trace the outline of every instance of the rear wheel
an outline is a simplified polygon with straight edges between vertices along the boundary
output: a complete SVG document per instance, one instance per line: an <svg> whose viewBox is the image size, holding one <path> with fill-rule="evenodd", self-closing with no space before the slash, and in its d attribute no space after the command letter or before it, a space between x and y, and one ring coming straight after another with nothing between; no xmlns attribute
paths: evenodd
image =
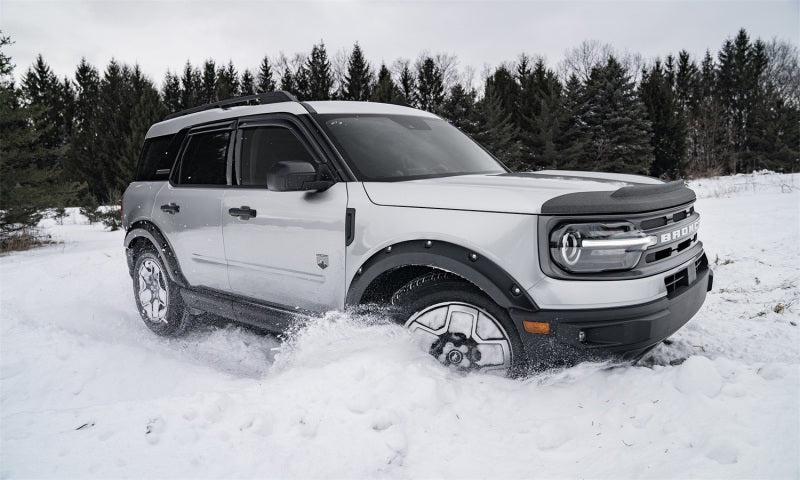
<svg viewBox="0 0 800 480"><path fill-rule="evenodd" d="M494 302L475 286L454 275L443 272L433 272L412 280L393 295L391 302L396 309L398 321L408 327L431 354L446 366L463 371L474 371L506 375L513 374L522 353L522 346L508 313Z"/></svg>
<svg viewBox="0 0 800 480"><path fill-rule="evenodd" d="M186 332L191 324L191 316L185 309L178 287L170 280L167 270L158 254L152 248L144 248L137 253L134 266L133 285L135 301L141 317L146 325L154 332L163 336L177 336Z"/></svg>

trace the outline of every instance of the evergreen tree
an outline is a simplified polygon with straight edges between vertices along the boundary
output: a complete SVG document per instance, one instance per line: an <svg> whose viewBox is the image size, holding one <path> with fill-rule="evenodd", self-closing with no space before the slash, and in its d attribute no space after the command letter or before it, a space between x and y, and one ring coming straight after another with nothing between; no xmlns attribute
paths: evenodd
<svg viewBox="0 0 800 480"><path fill-rule="evenodd" d="M217 74L216 65L213 59L209 59L204 62L202 73L199 93L200 105L211 103L217 100L216 94Z"/></svg>
<svg viewBox="0 0 800 480"><path fill-rule="evenodd" d="M281 77L280 89L291 93L298 97L296 89L294 80L294 76L288 66Z"/></svg>
<svg viewBox="0 0 800 480"><path fill-rule="evenodd" d="M264 93L271 92L276 90L276 84L273 78L273 69L268 57L264 56L260 65L259 68L256 79L256 93ZM282 87L283 90L291 90Z"/></svg>
<svg viewBox="0 0 800 480"><path fill-rule="evenodd" d="M661 63L658 59L649 71L644 72L640 86L640 97L646 108L651 123L653 135L651 142L653 149L654 158L650 173L654 176L675 179L684 175L686 144L686 124L683 112L676 98L673 82L675 78L674 69L668 64L666 70L662 69Z"/></svg>
<svg viewBox="0 0 800 480"><path fill-rule="evenodd" d="M532 70L528 67L527 58L523 56L517 70L517 77L519 84L516 109L517 124L522 133L521 140L525 157L524 161L527 169L537 169L555 165L558 161L557 144L559 140L560 128L564 114L562 94L562 86L555 73L546 67L543 60L538 60Z"/></svg>
<svg viewBox="0 0 800 480"><path fill-rule="evenodd" d="M556 142L557 155L556 160L552 167L558 169L590 170L591 167L587 153L591 138L587 127L581 118L581 108L584 98L584 86L576 74L571 74L564 87L563 117L558 123L558 134Z"/></svg>
<svg viewBox="0 0 800 480"><path fill-rule="evenodd" d="M477 124L476 119L476 98L477 94L474 89L467 91L464 86L459 83L450 88L449 93L440 108L438 113L452 124L468 135L474 136L478 132L476 128Z"/></svg>
<svg viewBox="0 0 800 480"><path fill-rule="evenodd" d="M347 70L344 79L341 96L343 100L367 101L370 99L373 80L373 74L369 64L364 57L360 46L356 43L349 57Z"/></svg>
<svg viewBox="0 0 800 480"><path fill-rule="evenodd" d="M203 80L199 70L193 67L188 60L185 65L181 79L181 109L186 109L201 105L205 103L202 92L203 84Z"/></svg>
<svg viewBox="0 0 800 480"><path fill-rule="evenodd" d="M37 158L37 165L41 168L49 167L60 168L65 144L66 125L72 123L72 119L62 117L64 104L62 97L62 87L57 78L40 54L22 77L21 88L22 100L26 104L28 114L31 120L31 126L37 133L39 140L48 154Z"/></svg>
<svg viewBox="0 0 800 480"><path fill-rule="evenodd" d="M372 92L371 101L385 103L398 103L402 101L400 92L396 85L392 79L391 74L385 64L381 64L376 84Z"/></svg>
<svg viewBox="0 0 800 480"><path fill-rule="evenodd" d="M504 110L502 100L498 93L489 86L483 99L477 104L475 132L473 138L507 166L514 170L525 169L521 156L520 145L518 139L519 133L513 123L510 114Z"/></svg>
<svg viewBox="0 0 800 480"><path fill-rule="evenodd" d="M100 126L95 119L98 112L100 81L99 72L82 57L75 73L76 97L74 113L74 121L70 143L66 154L65 165L65 172L67 179L83 181L87 179L86 172L98 156L97 144L96 140L102 133Z"/></svg>
<svg viewBox="0 0 800 480"><path fill-rule="evenodd" d="M588 132L590 139L585 151L592 170L615 172L648 174L653 161L650 127L644 107L634 89L634 84L629 75L615 57L611 56L604 66L593 69L585 86L581 103L579 107L578 115Z"/></svg>
<svg viewBox="0 0 800 480"><path fill-rule="evenodd" d="M415 104L418 108L432 112L436 112L444 100L444 89L442 73L432 57L426 57L417 67L417 79L415 97Z"/></svg>
<svg viewBox="0 0 800 480"><path fill-rule="evenodd" d="M163 102L168 112L171 113L181 110L181 85L179 77L168 70L165 76L161 94Z"/></svg>
<svg viewBox="0 0 800 480"><path fill-rule="evenodd" d="M16 88L13 78L14 65L4 49L13 42L0 31L0 133L0 216L0 249L6 249L19 233L30 233L41 218L46 208L63 207L74 200L79 184L60 181L57 169L50 165L38 166L39 159L55 156L55 147L48 146L42 129L32 128L33 120L27 106L21 100L21 91Z"/></svg>
<svg viewBox="0 0 800 480"><path fill-rule="evenodd" d="M401 96L401 102L409 106L416 107L416 97L415 93L416 87L416 82L407 62L405 62L401 70L399 77L399 88Z"/></svg>
<svg viewBox="0 0 800 480"><path fill-rule="evenodd" d="M255 81L253 76L249 69L245 69L241 77L240 90L240 95L253 95L256 93L255 88Z"/></svg>
<svg viewBox="0 0 800 480"><path fill-rule="evenodd" d="M306 62L307 80L308 84L307 93L304 97L309 100L330 100L334 82L331 67L323 41L312 48L312 52Z"/></svg>
<svg viewBox="0 0 800 480"><path fill-rule="evenodd" d="M227 99L238 96L240 91L239 79L238 74L231 60L227 65L218 69L217 74L217 78L215 88L215 99L218 101Z"/></svg>

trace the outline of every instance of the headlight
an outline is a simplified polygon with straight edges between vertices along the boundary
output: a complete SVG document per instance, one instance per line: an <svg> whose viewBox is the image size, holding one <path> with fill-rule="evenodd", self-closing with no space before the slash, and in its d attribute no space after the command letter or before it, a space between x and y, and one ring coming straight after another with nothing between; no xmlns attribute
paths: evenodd
<svg viewBox="0 0 800 480"><path fill-rule="evenodd" d="M657 239L644 234L629 222L614 222L612 223L591 223L562 225L550 234L550 250L552 259L563 269L570 272L598 272L631 269L638 264L644 251L651 245L656 243Z"/></svg>

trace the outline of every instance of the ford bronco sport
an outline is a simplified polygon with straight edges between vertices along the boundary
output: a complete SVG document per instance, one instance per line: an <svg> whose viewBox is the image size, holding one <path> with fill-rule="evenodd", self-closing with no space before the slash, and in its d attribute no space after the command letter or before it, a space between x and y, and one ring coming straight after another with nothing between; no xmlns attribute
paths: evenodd
<svg viewBox="0 0 800 480"><path fill-rule="evenodd" d="M413 331L431 354L452 368L508 374L523 368L569 363L596 357L638 358L684 325L699 310L714 279L698 236L699 216L694 208L695 194L680 181L668 183L644 176L574 171L512 172L471 139L432 113L395 105L339 101L301 102L283 91L218 102L173 114L148 129L135 180L123 194L124 243L138 309L146 325L159 335L180 335L197 315L208 313L279 332L299 317L361 305L388 305L387 314Z"/></svg>

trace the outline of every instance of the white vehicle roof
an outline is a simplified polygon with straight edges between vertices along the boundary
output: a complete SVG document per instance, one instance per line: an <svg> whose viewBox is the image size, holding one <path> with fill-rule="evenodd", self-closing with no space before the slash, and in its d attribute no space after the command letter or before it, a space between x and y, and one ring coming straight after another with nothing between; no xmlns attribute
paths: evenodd
<svg viewBox="0 0 800 480"><path fill-rule="evenodd" d="M299 102L288 101L259 105L244 105L210 109L173 118L155 124L148 130L146 138L156 137L176 133L184 128L216 121L222 121L243 116L271 113L285 113L297 115L307 114L310 112ZM312 101L304 103L320 114L374 114L397 115L411 115L432 118L438 118L437 116L428 112L408 107L390 104L367 102L343 101Z"/></svg>

